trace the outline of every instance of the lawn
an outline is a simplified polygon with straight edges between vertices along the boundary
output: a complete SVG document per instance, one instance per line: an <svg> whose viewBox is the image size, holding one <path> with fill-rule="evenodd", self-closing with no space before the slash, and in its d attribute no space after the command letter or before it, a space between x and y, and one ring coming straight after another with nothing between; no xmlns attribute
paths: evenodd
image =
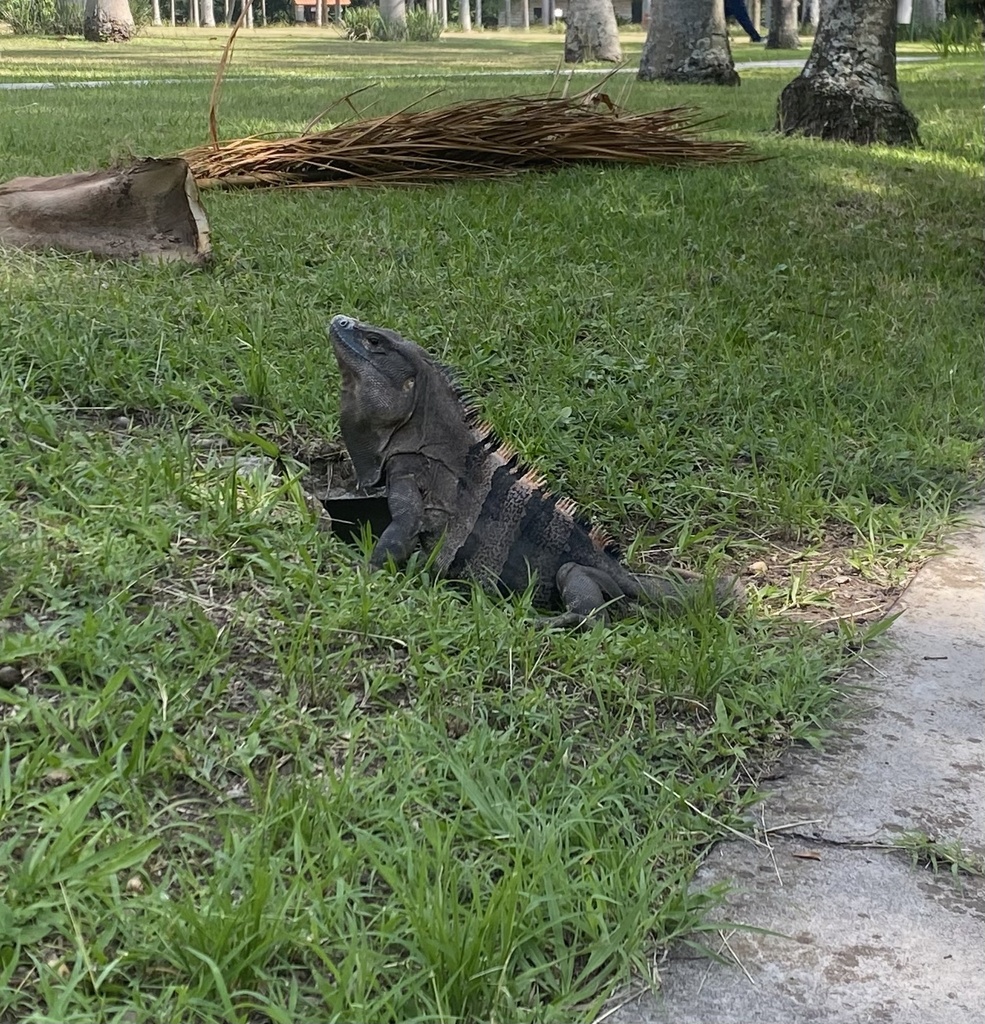
<svg viewBox="0 0 985 1024"><path fill-rule="evenodd" d="M75 257L0 253L0 1022L565 1022L593 1019L607 997L676 940L699 937L718 896L688 885L708 843L745 823L761 775L789 742L819 743L839 709L841 671L875 639L898 591L980 486L982 420L980 132L975 59L900 66L903 96L921 120L922 149L853 149L770 135L776 98L792 69L752 69L738 90L646 86L623 74L606 88L633 110L693 103L719 118L717 134L750 141L768 162L684 171L586 167L504 181L417 189L206 193L216 251L211 269L112 265ZM339 462L337 372L324 327L338 311L394 327L457 367L488 418L546 477L619 537L633 563L740 572L751 591L749 609L726 620L701 607L679 620L644 614L585 634L537 632L528 600L504 601L440 583L420 561L404 572L368 572L365 553L326 533L309 499ZM151 32L126 48L0 36L0 81L186 79L144 85L0 92L2 178L82 169L132 154L168 155L205 141L210 76L225 36ZM238 46L219 106L222 135L297 130L339 96L374 81L356 100L367 114L395 110L441 86L427 104L546 90L549 77L473 73L553 69L560 36L482 33L432 46L356 44L289 30L253 33Z"/></svg>

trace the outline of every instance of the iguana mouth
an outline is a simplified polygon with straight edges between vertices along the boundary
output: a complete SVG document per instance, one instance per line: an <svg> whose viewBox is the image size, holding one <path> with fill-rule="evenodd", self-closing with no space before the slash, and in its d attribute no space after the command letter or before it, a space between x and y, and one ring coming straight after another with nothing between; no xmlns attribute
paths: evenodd
<svg viewBox="0 0 985 1024"><path fill-rule="evenodd" d="M365 348L359 339L356 330L359 322L351 317L343 315L334 315L329 323L328 332L331 341L340 355L347 354L363 360L368 358Z"/></svg>

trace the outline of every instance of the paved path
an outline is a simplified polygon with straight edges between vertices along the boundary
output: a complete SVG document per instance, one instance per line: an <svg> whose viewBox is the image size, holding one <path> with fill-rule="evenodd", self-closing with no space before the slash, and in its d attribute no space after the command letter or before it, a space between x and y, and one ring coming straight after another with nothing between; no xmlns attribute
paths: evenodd
<svg viewBox="0 0 985 1024"><path fill-rule="evenodd" d="M923 567L897 607L903 612L888 634L893 645L856 678L868 688L849 699L859 708L822 754L799 748L786 757L763 808L772 850L736 840L718 845L698 874L701 883L730 878L740 887L722 910L723 919L754 925L779 935L736 931L727 939L740 966L680 954L662 967L662 992L624 1007L605 1018L607 1024L978 1024L985 1019L985 884L982 879L913 867L905 855L869 844L889 844L903 831L918 831L957 841L980 857L985 854L985 510L979 509L971 526L952 539L952 549ZM716 938L712 948L730 955Z"/></svg>

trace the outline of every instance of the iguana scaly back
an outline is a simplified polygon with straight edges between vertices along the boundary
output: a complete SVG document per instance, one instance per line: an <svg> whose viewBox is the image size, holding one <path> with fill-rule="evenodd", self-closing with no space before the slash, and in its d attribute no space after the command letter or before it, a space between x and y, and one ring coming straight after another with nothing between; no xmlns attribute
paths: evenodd
<svg viewBox="0 0 985 1024"><path fill-rule="evenodd" d="M450 370L395 332L339 315L330 320L329 334L342 376L340 428L362 489L385 483L391 520L375 547L370 562L377 568L391 558L400 565L418 548L435 555L436 568L444 577L473 581L492 593L523 592L534 580L533 603L565 613L547 621L551 625L583 624L605 616L605 607L628 600L681 606L702 585L701 576L671 569L658 576L638 576L624 567L604 533L578 518L574 501L551 492L538 474L521 463L516 453L499 439L463 395ZM714 585L715 598L723 608L741 600L741 591L732 581L722 580Z"/></svg>

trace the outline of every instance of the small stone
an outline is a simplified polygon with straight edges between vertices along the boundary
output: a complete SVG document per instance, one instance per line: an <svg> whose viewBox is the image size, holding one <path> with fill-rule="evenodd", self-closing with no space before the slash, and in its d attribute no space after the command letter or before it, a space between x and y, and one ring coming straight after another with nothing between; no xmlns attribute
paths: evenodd
<svg viewBox="0 0 985 1024"><path fill-rule="evenodd" d="M0 666L0 687L9 689L19 684L22 678L22 673L20 667L14 664L5 664Z"/></svg>
<svg viewBox="0 0 985 1024"><path fill-rule="evenodd" d="M55 768L48 771L44 777L46 781L52 784L57 785L67 783L71 778L71 774L65 768Z"/></svg>
<svg viewBox="0 0 985 1024"><path fill-rule="evenodd" d="M122 415L112 419L111 423L112 429L125 430L129 430L131 424L129 417Z"/></svg>
<svg viewBox="0 0 985 1024"><path fill-rule="evenodd" d="M144 892L144 882L140 877L135 875L128 879L125 888L127 892L138 894Z"/></svg>
<svg viewBox="0 0 985 1024"><path fill-rule="evenodd" d="M62 979L68 978L71 972L69 968L65 963L63 959L59 957L51 957L46 962L46 966L53 971Z"/></svg>
<svg viewBox="0 0 985 1024"><path fill-rule="evenodd" d="M762 575L768 571L768 566L766 562L761 560L759 560L750 564L749 569L752 572L758 575Z"/></svg>
<svg viewBox="0 0 985 1024"><path fill-rule="evenodd" d="M247 412L257 410L259 407L257 403L251 396L243 394L232 395L230 400L230 404L233 410L239 412Z"/></svg>

